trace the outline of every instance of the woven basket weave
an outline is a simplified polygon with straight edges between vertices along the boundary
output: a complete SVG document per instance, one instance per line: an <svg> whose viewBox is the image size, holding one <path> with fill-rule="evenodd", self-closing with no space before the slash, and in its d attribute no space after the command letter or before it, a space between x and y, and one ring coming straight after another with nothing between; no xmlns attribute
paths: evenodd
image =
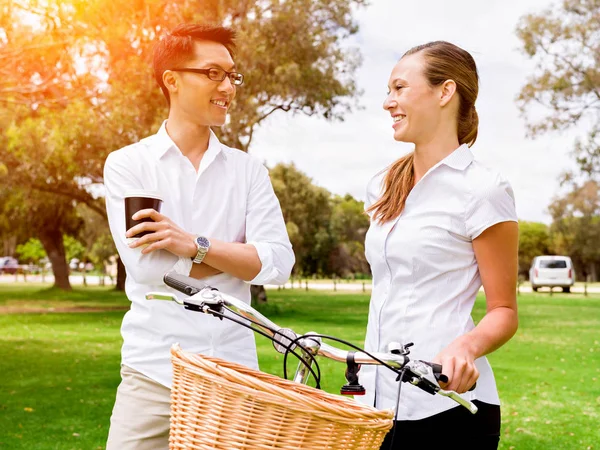
<svg viewBox="0 0 600 450"><path fill-rule="evenodd" d="M351 399L326 393L320 390L257 371L238 364L212 357L184 352L176 343L171 349L173 368L173 383L171 397L170 449L270 450L274 449L291 450L319 450L323 449L368 450L378 450L385 436L392 426L393 411L389 410L381 411L360 404Z"/></svg>

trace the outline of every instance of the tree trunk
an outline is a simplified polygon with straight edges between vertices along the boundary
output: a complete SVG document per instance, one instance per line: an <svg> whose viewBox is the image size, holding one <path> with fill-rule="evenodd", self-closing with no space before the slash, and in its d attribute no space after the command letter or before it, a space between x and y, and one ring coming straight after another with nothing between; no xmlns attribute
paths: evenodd
<svg viewBox="0 0 600 450"><path fill-rule="evenodd" d="M267 302L267 295L263 285L259 285L261 286L255 285L251 285L251 305L254 306L264 304Z"/></svg>
<svg viewBox="0 0 600 450"><path fill-rule="evenodd" d="M2 255L7 255L14 256L16 248L17 242L17 236L13 235L12 236L6 237L3 240L3 251Z"/></svg>
<svg viewBox="0 0 600 450"><path fill-rule="evenodd" d="M55 281L53 286L68 291L72 290L69 279L69 272L63 240L62 232L55 230L47 229L39 233L39 237L51 263Z"/></svg>
<svg viewBox="0 0 600 450"><path fill-rule="evenodd" d="M595 263L591 263L590 265L589 263L590 270L589 274L588 274L590 282L596 282L597 280L596 265Z"/></svg>
<svg viewBox="0 0 600 450"><path fill-rule="evenodd" d="M126 270L119 256L117 259L117 277L116 281L115 290L120 291L124 291L125 289Z"/></svg>

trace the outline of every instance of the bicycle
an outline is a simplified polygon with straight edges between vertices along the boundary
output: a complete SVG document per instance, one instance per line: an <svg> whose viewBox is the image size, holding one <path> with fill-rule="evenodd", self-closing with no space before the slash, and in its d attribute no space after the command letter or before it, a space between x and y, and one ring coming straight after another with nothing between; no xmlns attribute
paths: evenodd
<svg viewBox="0 0 600 450"><path fill-rule="evenodd" d="M299 402L301 411L321 401L327 414L318 413L319 418L334 419L336 414L344 417L350 426L336 430L338 434L348 434L339 438L339 442L322 447L302 446L291 437L291 446L281 442L254 442L245 447L241 437L232 437L233 442L218 448L265 448L315 449L319 448L378 449L393 423L393 411L380 411L340 397L320 392L320 369L316 360L318 356L346 363L346 383L340 390L341 395L361 395L365 393L358 376L361 365L380 365L394 372L399 383L398 399L402 382L409 383L433 395L441 395L449 398L475 414L477 407L454 392L442 389L437 381L445 381L441 365L421 360L410 360L409 356L411 344L389 343L387 353L369 352L338 338L313 332L299 335L289 328L280 327L245 302L202 283L198 280L175 273L166 273L164 283L187 296L183 300L171 293L153 292L146 293L146 299L173 301L187 309L235 322L271 339L276 351L283 354L284 374L283 379L231 363L201 355L186 355L177 345L172 348L174 367L174 390L172 396L171 448L186 448L192 433L198 445L192 448L216 448L204 446L200 424L192 430L188 422L178 433L174 429L178 407L175 402L184 403L186 396L175 390L175 377L182 383L187 383L188 395L199 390L193 388L193 383L203 383L208 379L218 391L224 384L239 397L232 402L222 394L218 401L238 405L249 396L265 397L267 406L277 401L262 391L274 390L288 408L295 408L284 402ZM290 352L300 360L291 382L287 380L287 359ZM347 351L325 343L323 339L336 341L356 350ZM303 436L325 434L327 430L309 430L305 428L300 432ZM212 428L229 427L232 418L222 420ZM214 398L207 398L204 391L198 404L209 401L216 402ZM311 374L316 384L315 389L306 385ZM234 428L252 429L243 420ZM352 421L355 410L362 415L358 421ZM190 411L186 411L181 420L189 422ZM217 440L224 434L215 429L213 434ZM265 432L266 441L273 430L267 428ZM350 439L363 439L363 443L351 443ZM214 408L207 408L206 414L214 414ZM177 438L184 443L182 447L177 447ZM303 397L313 397L305 402ZM265 421L260 415L257 421ZM356 430L362 425L364 430Z"/></svg>

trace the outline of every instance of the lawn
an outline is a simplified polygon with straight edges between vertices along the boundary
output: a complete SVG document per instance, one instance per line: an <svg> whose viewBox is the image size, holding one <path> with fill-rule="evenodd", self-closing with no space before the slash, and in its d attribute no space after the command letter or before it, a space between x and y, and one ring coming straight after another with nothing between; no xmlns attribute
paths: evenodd
<svg viewBox="0 0 600 450"><path fill-rule="evenodd" d="M100 312L0 314L0 374L4 375L0 389L0 449L104 449L109 417L119 377L120 326L123 310L109 310ZM496 375L503 404L503 435L500 448L524 450L600 449L600 296L565 295L556 293L551 297L547 294L521 294L520 299L520 330L509 344L490 356ZM369 295L360 294L289 290L269 291L269 303L263 312L278 324L303 332L311 330L335 335L360 345L364 336ZM102 288L80 289L66 295L52 290L40 290L41 286L0 285L0 308L26 309L71 307L80 310L84 307L123 307L128 303L121 294ZM259 336L257 340L262 370L281 375L282 355L275 353L269 341ZM324 389L336 393L343 382L343 365L322 363ZM477 319L484 313L483 297L478 300L475 313Z"/></svg>

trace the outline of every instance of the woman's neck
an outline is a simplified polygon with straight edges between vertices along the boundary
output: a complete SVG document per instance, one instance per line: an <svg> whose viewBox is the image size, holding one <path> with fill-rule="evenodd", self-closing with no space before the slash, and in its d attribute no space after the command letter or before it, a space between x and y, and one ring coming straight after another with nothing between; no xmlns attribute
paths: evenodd
<svg viewBox="0 0 600 450"><path fill-rule="evenodd" d="M430 140L424 142L420 142L415 145L414 156L414 166L415 184L434 166L439 162L445 158L460 146L456 132L452 135L446 136L437 136Z"/></svg>

